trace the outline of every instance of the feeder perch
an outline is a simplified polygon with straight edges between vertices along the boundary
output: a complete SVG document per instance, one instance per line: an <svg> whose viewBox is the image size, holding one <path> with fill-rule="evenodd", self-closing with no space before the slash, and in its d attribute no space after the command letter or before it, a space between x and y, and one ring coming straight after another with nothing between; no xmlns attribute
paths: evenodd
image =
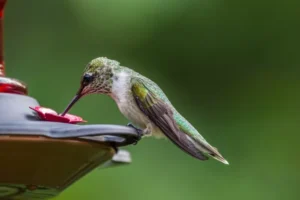
<svg viewBox="0 0 300 200"><path fill-rule="evenodd" d="M15 200L48 199L56 196L66 188L92 170L98 167L102 168L112 166L129 163L131 162L130 154L126 151L117 148L135 143L138 139L138 135L134 129L126 126L112 125L79 125L67 123L44 121L32 110L29 107L39 106L38 101L27 95L27 88L25 84L15 79L5 77L5 64L3 58L3 42L2 38L3 28L3 11L6 0L0 0L0 111L0 158L1 162L0 169L0 200Z"/></svg>

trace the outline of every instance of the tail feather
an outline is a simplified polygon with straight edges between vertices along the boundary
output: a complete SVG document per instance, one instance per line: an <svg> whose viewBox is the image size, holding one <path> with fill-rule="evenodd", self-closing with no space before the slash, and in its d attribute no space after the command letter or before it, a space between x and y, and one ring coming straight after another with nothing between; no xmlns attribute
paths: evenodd
<svg viewBox="0 0 300 200"><path fill-rule="evenodd" d="M212 146L207 143L206 145L205 143L205 149L209 150L208 151L208 154L213 158L227 165L229 165L229 162L218 152L217 148L216 148Z"/></svg>
<svg viewBox="0 0 300 200"><path fill-rule="evenodd" d="M211 158L213 158L223 163L224 164L229 165L229 162L223 157L219 154L219 155L214 154L214 155L209 154L213 157Z"/></svg>
<svg viewBox="0 0 300 200"><path fill-rule="evenodd" d="M213 158L220 162L222 162L224 164L229 165L229 163L219 152L217 148L212 146L205 140L201 138L201 139L196 138L198 139L192 138L188 136L186 137L190 138L190 141L193 141L194 145L197 147L198 151L200 151L207 155L208 155Z"/></svg>
<svg viewBox="0 0 300 200"><path fill-rule="evenodd" d="M180 140L177 141L175 140L172 141L183 150L192 156L203 161L208 159L209 158L205 155L208 155L220 162L221 162L224 164L229 165L229 162L218 152L217 148L214 147L209 144L208 142L204 141L193 140L190 136L186 135L182 136L184 137L180 137Z"/></svg>

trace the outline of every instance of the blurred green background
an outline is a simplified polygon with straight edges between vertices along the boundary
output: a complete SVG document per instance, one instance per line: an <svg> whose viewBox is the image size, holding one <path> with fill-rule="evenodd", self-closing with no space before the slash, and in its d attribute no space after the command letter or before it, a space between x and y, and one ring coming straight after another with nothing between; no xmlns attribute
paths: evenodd
<svg viewBox="0 0 300 200"><path fill-rule="evenodd" d="M202 162L188 156L167 140L144 139L136 146L126 147L132 153L133 163L129 166L94 171L83 178L62 193L56 200L107 199L138 200L156 199L173 200L261 199L268 200L299 199L300 169L299 153L300 127L300 92L300 59L299 2L295 0L278 1L256 0L191 0L187 1L179 0L54 0L48 1L34 0L10 1L6 4L5 21L5 56L8 76L17 78L26 82L29 86L30 95L37 99L41 105L62 111L74 95L78 87L81 74L85 66L91 59L102 56L120 61L123 66L127 66L147 76L159 84L177 108L203 135L209 142L216 146L230 163L228 167L214 160ZM114 102L108 97L100 95L93 95L83 98L70 112L79 115L91 123L127 124L127 120L120 114Z"/></svg>

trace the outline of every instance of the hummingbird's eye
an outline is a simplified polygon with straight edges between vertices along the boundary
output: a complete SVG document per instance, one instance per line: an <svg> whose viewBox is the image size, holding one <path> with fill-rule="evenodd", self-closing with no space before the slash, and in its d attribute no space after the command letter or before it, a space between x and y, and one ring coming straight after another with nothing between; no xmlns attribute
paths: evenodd
<svg viewBox="0 0 300 200"><path fill-rule="evenodd" d="M82 79L82 83L83 85L87 85L93 81L93 75L89 74L85 74Z"/></svg>

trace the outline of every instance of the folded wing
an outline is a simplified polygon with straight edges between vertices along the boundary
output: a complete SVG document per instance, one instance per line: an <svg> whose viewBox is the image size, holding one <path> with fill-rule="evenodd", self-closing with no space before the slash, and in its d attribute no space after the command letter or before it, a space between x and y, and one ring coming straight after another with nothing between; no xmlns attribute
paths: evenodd
<svg viewBox="0 0 300 200"><path fill-rule="evenodd" d="M181 130L176 123L173 116L173 112L170 106L161 99L150 89L146 87L142 80L137 78L132 78L132 92L136 102L138 106L144 114L148 116L148 117L156 126L160 128L163 133L175 144L184 151L192 156L201 160L206 160L209 158L203 154L195 145L190 137Z"/></svg>

